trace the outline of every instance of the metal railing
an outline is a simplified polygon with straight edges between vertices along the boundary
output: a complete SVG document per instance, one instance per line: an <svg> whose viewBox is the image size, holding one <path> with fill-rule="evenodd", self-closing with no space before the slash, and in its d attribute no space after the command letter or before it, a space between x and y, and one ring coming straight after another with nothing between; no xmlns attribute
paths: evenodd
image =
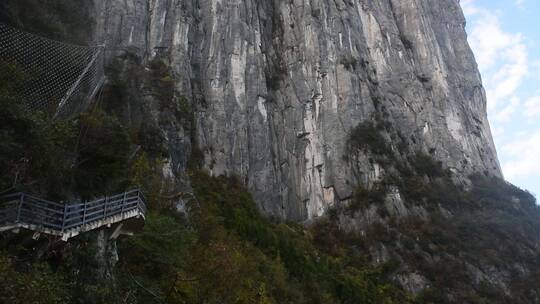
<svg viewBox="0 0 540 304"><path fill-rule="evenodd" d="M116 195L82 203L63 204L42 199L26 193L16 193L3 196L0 203L0 231L15 229L20 227L44 233L61 236L66 239L79 233L115 223L135 216L140 217L146 213L145 197L140 190L136 189Z"/></svg>

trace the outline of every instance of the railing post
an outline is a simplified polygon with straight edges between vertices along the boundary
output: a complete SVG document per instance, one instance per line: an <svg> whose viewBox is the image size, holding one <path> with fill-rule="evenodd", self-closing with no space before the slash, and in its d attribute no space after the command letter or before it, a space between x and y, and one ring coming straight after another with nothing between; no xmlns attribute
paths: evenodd
<svg viewBox="0 0 540 304"><path fill-rule="evenodd" d="M16 223L19 223L20 221L20 216L25 194L23 193L21 193L21 195L19 203L17 208Z"/></svg>
<svg viewBox="0 0 540 304"><path fill-rule="evenodd" d="M145 198L143 193L139 190L137 193L138 197L138 202L137 206L139 210L142 214L145 214L146 210L146 203L144 199Z"/></svg>
<svg viewBox="0 0 540 304"><path fill-rule="evenodd" d="M124 192L121 208L121 218L124 219L124 210L126 202L126 192Z"/></svg>
<svg viewBox="0 0 540 304"><path fill-rule="evenodd" d="M104 214L103 218L105 218L107 215L107 210L108 198L109 197L105 196L104 210Z"/></svg>
<svg viewBox="0 0 540 304"><path fill-rule="evenodd" d="M141 209L140 205L141 199L140 194L140 190L137 190L137 212L141 212L141 210L139 209Z"/></svg>
<svg viewBox="0 0 540 304"><path fill-rule="evenodd" d="M67 214L68 204L64 204L63 214L62 225L62 230L61 228L62 233L64 232L65 228Z"/></svg>
<svg viewBox="0 0 540 304"><path fill-rule="evenodd" d="M85 225L86 215L87 203L89 202L85 201L83 205L83 215L82 224L83 228Z"/></svg>

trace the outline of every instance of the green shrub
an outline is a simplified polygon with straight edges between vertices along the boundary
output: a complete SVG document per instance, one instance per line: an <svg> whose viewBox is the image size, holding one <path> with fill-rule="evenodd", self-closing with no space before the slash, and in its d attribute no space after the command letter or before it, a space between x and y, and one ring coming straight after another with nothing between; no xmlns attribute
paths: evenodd
<svg viewBox="0 0 540 304"><path fill-rule="evenodd" d="M430 219L410 219L393 223L388 228L399 232L402 239L415 240L413 244L406 244L402 249L396 249L409 267L421 273L432 283L430 288L424 291L417 300L420 303L451 303L455 301L477 303L487 303L507 301L505 295L500 293L500 286L489 283L469 284L473 280L465 262L484 270L493 267L497 269L511 269L513 261L526 261L528 269L537 269L540 265L540 259L528 249L532 246L540 233L540 208L534 204L534 198L530 194L495 177L477 176L470 177L474 184L469 192L455 185L445 172L441 177L441 171L430 165L425 170L414 164L412 165L424 176L432 176L432 179L420 178L409 172L405 174L399 188L408 201L428 202L427 208L430 212ZM516 273L513 282L524 282L516 284L515 294L526 295L532 288L534 279L530 276ZM439 204L453 213L450 218L443 216L434 204ZM434 260L427 259L426 255L438 257ZM451 300L449 294L458 297ZM369 232L373 234L380 235L380 232Z"/></svg>
<svg viewBox="0 0 540 304"><path fill-rule="evenodd" d="M174 101L174 86L175 84L173 72L170 67L163 59L157 57L149 62L150 72L147 80L149 84L156 94L160 102L161 109L170 109Z"/></svg>
<svg viewBox="0 0 540 304"><path fill-rule="evenodd" d="M31 192L56 200L74 196L93 197L120 190L123 180L127 179L127 158L132 145L127 132L115 118L99 110L83 114L73 120L52 120L41 112L30 112L22 106L22 102L13 91L13 85L8 82L1 82L0 91L0 168L3 173L0 177L0 186L2 190L12 187ZM0 78L4 77L0 70Z"/></svg>
<svg viewBox="0 0 540 304"><path fill-rule="evenodd" d="M387 194L387 190L385 185L381 183L376 183L369 188L359 185L356 189L354 193L353 199L351 203L348 207L349 211L356 212L354 211L362 210L368 208L372 205L383 205Z"/></svg>
<svg viewBox="0 0 540 304"><path fill-rule="evenodd" d="M399 298L395 293L395 287L390 285L378 284L376 282L376 278L380 277L382 274L375 271L363 271L353 268L351 269L347 269L340 275L337 289L338 297L342 299L341 303L389 303L403 303L395 299Z"/></svg>
<svg viewBox="0 0 540 304"><path fill-rule="evenodd" d="M497 177L488 177L484 175L476 174L470 177L474 186L471 194L474 199L485 204L494 205L507 209L507 211L516 210L508 203L516 199L519 201L519 206L525 210L536 209L536 199L532 194L513 185ZM505 201L505 205L497 204L501 201Z"/></svg>
<svg viewBox="0 0 540 304"><path fill-rule="evenodd" d="M154 159L154 163L143 150L134 160L129 168L128 176L130 177L129 184L134 188L140 188L147 199L147 206L156 210L168 207L162 202L164 201L161 197L162 177L156 167L160 167L161 164Z"/></svg>
<svg viewBox="0 0 540 304"><path fill-rule="evenodd" d="M95 24L91 13L94 8L92 1L80 0L3 0L4 9L3 14L4 21L28 31L53 39L79 44L84 44L88 43L90 39L88 33L91 33Z"/></svg>
<svg viewBox="0 0 540 304"><path fill-rule="evenodd" d="M356 67L358 63L358 60L352 56L342 56L340 59L339 63L345 67L348 71L353 71Z"/></svg>
<svg viewBox="0 0 540 304"><path fill-rule="evenodd" d="M414 170L418 175L423 176L425 175L431 178L443 177L448 173L443 169L442 162L436 160L430 156L420 152L416 154L410 158L410 162Z"/></svg>
<svg viewBox="0 0 540 304"><path fill-rule="evenodd" d="M297 224L273 222L260 214L251 196L236 178L212 177L203 172L197 171L192 173L192 183L197 199L188 202L191 216L188 220L163 210L151 213L143 232L121 242L120 247L123 259L118 270L122 295L131 296L134 301L145 302L160 301L170 303L391 303L408 303L404 292L388 283L389 267L372 267L355 249L359 239L341 232L331 223L326 226L334 237L329 237L320 226L309 230Z"/></svg>
<svg viewBox="0 0 540 304"><path fill-rule="evenodd" d="M127 130L121 125L117 119L99 110L92 113L82 114L79 119L79 125L81 130L81 134L78 149L75 176L76 190L82 197L91 197L97 194L102 195L108 193L112 193L123 190L121 186L123 181L128 179L127 162L131 148L131 142Z"/></svg>
<svg viewBox="0 0 540 304"><path fill-rule="evenodd" d="M119 292L123 293L136 292L136 298L143 303L150 303L156 300L152 294L140 289L137 284L143 284L148 290L164 299L170 288L174 286L176 277L188 261L188 251L192 243L196 241L196 233L190 229L182 219L172 214L151 212L147 216L147 222L143 230L132 237L121 240L118 245L120 254L122 258L116 269L116 275L120 281Z"/></svg>
<svg viewBox="0 0 540 304"><path fill-rule="evenodd" d="M17 86L25 77L16 66L9 64L0 65L0 173L0 191L12 187L44 194L54 198L60 198L66 195L65 185L71 183L73 152L72 148L75 144L77 131L74 123L67 121L55 121L50 124L46 114L39 112L32 113L27 111L21 98L17 96Z"/></svg>
<svg viewBox="0 0 540 304"><path fill-rule="evenodd" d="M357 125L351 132L349 136L348 141L349 153L354 153L354 151L359 149L361 150L368 151L376 155L380 156L391 155L391 149L379 130L374 125L368 122Z"/></svg>
<svg viewBox="0 0 540 304"><path fill-rule="evenodd" d="M52 304L71 303L71 285L66 277L59 273L55 273L46 263L37 263L17 265L16 261L17 259L4 252L0 252L0 303L21 304L33 303L40 304Z"/></svg>
<svg viewBox="0 0 540 304"><path fill-rule="evenodd" d="M440 204L446 208L454 209L468 204L468 200L465 196L465 190L457 186L451 179L451 173L443 168L442 162L434 160L431 156L422 153L418 153L407 158L410 168L402 164L397 165L400 176L392 179L392 183L398 186L405 199L409 201L422 202L429 202L428 209L435 210L435 205Z"/></svg>

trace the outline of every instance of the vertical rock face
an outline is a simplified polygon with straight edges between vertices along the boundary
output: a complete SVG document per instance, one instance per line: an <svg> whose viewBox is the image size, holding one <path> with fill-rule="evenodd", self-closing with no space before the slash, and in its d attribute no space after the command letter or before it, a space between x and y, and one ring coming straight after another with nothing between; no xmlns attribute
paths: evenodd
<svg viewBox="0 0 540 304"><path fill-rule="evenodd" d="M501 176L486 114L485 94L473 55L466 41L465 22L458 0L198 0L95 0L97 26L96 39L105 42L112 58L122 52L130 52L147 61L157 56L166 57L174 73L176 96L185 96L195 110L197 144L204 154L204 166L213 174L232 174L240 176L250 188L262 210L268 214L296 220L304 220L322 215L327 208L349 198L358 182L368 183L379 178L379 167L364 156L354 164L345 158L348 134L358 124L380 115L395 129L409 150L430 153L462 180L475 171ZM182 140L174 140L174 133L164 131L170 147L183 145ZM169 170L178 175L186 166L174 161ZM397 143L391 142L392 149L397 153Z"/></svg>

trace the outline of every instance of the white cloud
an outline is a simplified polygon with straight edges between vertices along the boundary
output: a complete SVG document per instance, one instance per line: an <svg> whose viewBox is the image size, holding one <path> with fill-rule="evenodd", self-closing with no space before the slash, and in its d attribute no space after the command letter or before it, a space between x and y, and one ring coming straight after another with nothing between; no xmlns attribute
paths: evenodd
<svg viewBox="0 0 540 304"><path fill-rule="evenodd" d="M516 179L522 179L529 178L540 175L540 162L538 159L540 155L540 130L536 130L528 136L517 139L506 144L502 148L502 152L506 154L510 157L509 161L503 163L503 170L507 178L511 180Z"/></svg>
<svg viewBox="0 0 540 304"><path fill-rule="evenodd" d="M528 71L528 57L525 45L517 44L506 49L499 54L499 59L505 60L506 62L503 66L498 69L495 74L488 78L490 85L494 85L494 88L489 88L489 92L492 101L496 106L498 101L505 99L514 93L522 83Z"/></svg>
<svg viewBox="0 0 540 304"><path fill-rule="evenodd" d="M515 0L515 3L518 8L522 9L524 8L525 0Z"/></svg>
<svg viewBox="0 0 540 304"><path fill-rule="evenodd" d="M536 96L529 98L525 103L525 115L530 118L535 118L540 117L540 96Z"/></svg>
<svg viewBox="0 0 540 304"><path fill-rule="evenodd" d="M506 133L504 128L496 125L492 125L491 128L491 130L493 137L498 139L503 137Z"/></svg>
<svg viewBox="0 0 540 304"><path fill-rule="evenodd" d="M476 54L480 55L477 59L479 65L484 69L491 68L496 63L496 59L502 56L505 49L517 43L521 37L512 35L503 31L500 24L498 17L490 12L482 10L478 10L475 14L478 15L478 19L472 25L469 37L469 41Z"/></svg>
<svg viewBox="0 0 540 304"><path fill-rule="evenodd" d="M540 130L537 123L533 123L533 130L527 129L518 118L529 118L529 123L540 118L540 94L536 94L537 97L526 98L520 90L525 88L530 76L540 77L540 62L531 60L526 39L521 33L508 31L501 22L503 15L499 12L479 6L475 0L462 0L461 4L468 21L467 30L470 44L480 68L488 100L488 110L493 129L493 133L499 152L502 168L506 178L513 181L527 181L540 179ZM518 6L523 6L526 2L517 0L513 2ZM529 68L533 73L539 75L529 75Z"/></svg>
<svg viewBox="0 0 540 304"><path fill-rule="evenodd" d="M498 15L491 11L475 6L474 0L467 0L462 3L466 15L474 20L469 27L469 42L475 54L476 59L482 73L488 99L488 106L491 111L497 111L500 102L508 101L507 99L512 96L523 82L528 72L528 52L521 33L510 33L504 30L499 19Z"/></svg>
<svg viewBox="0 0 540 304"><path fill-rule="evenodd" d="M516 111L520 105L520 101L518 97L515 96L510 99L510 103L496 113L494 114L494 118L495 122L501 123L505 123L510 121L512 117L512 116Z"/></svg>
<svg viewBox="0 0 540 304"><path fill-rule="evenodd" d="M479 10L475 5L474 2L474 0L462 0L460 4L463 10L464 14L469 16L477 14Z"/></svg>
<svg viewBox="0 0 540 304"><path fill-rule="evenodd" d="M535 75L534 76L539 79L540 79L540 61L537 61L532 63L533 69L535 71Z"/></svg>

